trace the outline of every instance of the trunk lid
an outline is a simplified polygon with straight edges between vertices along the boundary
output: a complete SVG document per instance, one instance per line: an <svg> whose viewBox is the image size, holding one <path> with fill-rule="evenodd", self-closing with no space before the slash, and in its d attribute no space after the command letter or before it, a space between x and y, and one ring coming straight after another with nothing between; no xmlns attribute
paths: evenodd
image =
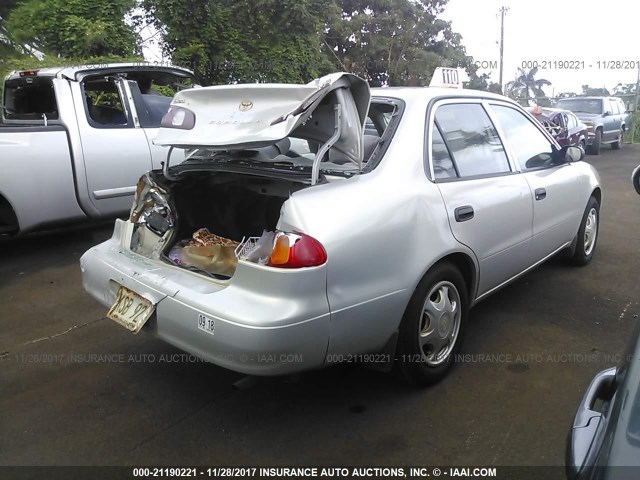
<svg viewBox="0 0 640 480"><path fill-rule="evenodd" d="M317 163L323 160L324 154L329 152L329 159L351 162L361 167L363 156L363 133L370 100L369 85L363 80L348 73L335 73L315 80L305 85L275 84L252 84L230 85L188 89L177 93L154 141L157 145L186 149L204 149L218 151L234 151L272 146L288 136L313 142L319 146L316 157ZM186 113L189 119L188 125L179 124L177 117L184 118Z"/></svg>

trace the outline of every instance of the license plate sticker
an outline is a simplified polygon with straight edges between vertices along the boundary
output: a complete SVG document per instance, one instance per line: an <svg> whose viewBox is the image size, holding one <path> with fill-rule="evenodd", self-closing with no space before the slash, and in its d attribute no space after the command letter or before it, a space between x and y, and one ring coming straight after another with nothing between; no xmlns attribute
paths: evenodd
<svg viewBox="0 0 640 480"><path fill-rule="evenodd" d="M155 307L151 302L134 292L122 286L119 289L115 302L107 314L108 318L123 326L134 333L138 333L154 312Z"/></svg>
<svg viewBox="0 0 640 480"><path fill-rule="evenodd" d="M202 314L198 314L198 318L197 323L199 329L209 334L214 335L214 331L215 323L213 319L209 318Z"/></svg>

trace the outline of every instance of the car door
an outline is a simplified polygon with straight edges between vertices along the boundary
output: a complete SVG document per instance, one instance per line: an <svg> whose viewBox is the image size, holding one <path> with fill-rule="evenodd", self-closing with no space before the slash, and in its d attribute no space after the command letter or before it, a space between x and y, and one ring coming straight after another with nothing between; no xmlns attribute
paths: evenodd
<svg viewBox="0 0 640 480"><path fill-rule="evenodd" d="M619 104L616 99L611 98L613 99L609 99L610 106L612 113L611 119L612 121L611 125L612 133L612 140L616 140L618 137L622 126L623 112L621 112Z"/></svg>
<svg viewBox="0 0 640 480"><path fill-rule="evenodd" d="M538 128L535 122L515 107L508 104L491 102L491 109L495 116L498 128L510 154L514 159L531 189L533 200L533 226L530 256L530 264L535 263L546 257L573 240L578 230L585 206L584 201L584 187L580 183L587 180L577 175L575 166L562 160L557 161L558 155L553 153L558 151L551 139Z"/></svg>
<svg viewBox="0 0 640 480"><path fill-rule="evenodd" d="M603 99L603 104L605 116L603 119L603 141L608 142L614 141L618 136L621 124L620 117L617 106L610 98Z"/></svg>
<svg viewBox="0 0 640 480"><path fill-rule="evenodd" d="M483 295L518 274L527 266L533 214L531 191L524 177L515 171L505 152L503 145L481 101L446 100L438 103L432 108L429 125L430 174L440 191L448 213L450 228L455 238L474 252L478 260L480 268L478 296Z"/></svg>
<svg viewBox="0 0 640 480"><path fill-rule="evenodd" d="M569 142L566 144L571 145L578 145L580 141L580 131L578 127L578 122L576 117L570 113L566 114L568 125L568 132L567 130Z"/></svg>
<svg viewBox="0 0 640 480"><path fill-rule="evenodd" d="M135 125L132 104L127 96L123 78L104 77L98 78L88 78L84 80L81 89L83 101L76 109L86 173L89 198L101 215L116 215L124 213L131 208L136 183L141 175L152 168L150 151L144 131Z"/></svg>

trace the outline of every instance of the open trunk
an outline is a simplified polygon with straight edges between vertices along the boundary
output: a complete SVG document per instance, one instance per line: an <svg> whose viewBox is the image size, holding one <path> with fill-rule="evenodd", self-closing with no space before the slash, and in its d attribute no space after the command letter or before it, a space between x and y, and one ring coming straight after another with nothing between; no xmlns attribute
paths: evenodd
<svg viewBox="0 0 640 480"><path fill-rule="evenodd" d="M162 174L153 171L143 177L137 187L130 220L135 224L130 249L142 255L226 278L233 276L238 258L283 268L301 268L322 265L326 260L326 251L316 240L300 232L274 232L283 203L296 191L326 180L325 173L346 177L361 172L364 154L363 132L370 99L369 87L365 81L348 73L334 73L304 85L267 84L229 85L185 90L177 93L163 119L155 144L169 147ZM170 166L171 151L175 148L187 150L186 160L179 165Z"/></svg>
<svg viewBox="0 0 640 480"><path fill-rule="evenodd" d="M240 245L245 242L246 254L264 232L273 232L279 220L281 207L291 194L308 186L308 182L240 173L213 171L182 172L178 181L168 181L159 173L152 173L153 181L164 193L167 208L163 209L156 195L153 208L147 201L142 201L144 222L137 222L131 242L132 250L145 256L161 259L176 265L220 278L230 278L234 272Z"/></svg>

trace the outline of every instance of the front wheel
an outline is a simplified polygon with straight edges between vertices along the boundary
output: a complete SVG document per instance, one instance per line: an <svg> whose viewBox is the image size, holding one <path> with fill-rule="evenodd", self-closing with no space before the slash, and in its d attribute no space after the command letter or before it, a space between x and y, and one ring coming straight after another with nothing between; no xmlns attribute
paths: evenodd
<svg viewBox="0 0 640 480"><path fill-rule="evenodd" d="M460 347L464 333L468 314L469 300L465 281L458 269L447 262L435 266L420 282L411 298L402 320L399 333L397 353L397 365L404 376L411 384L426 385L435 383L443 378L451 366Z"/></svg>
<svg viewBox="0 0 640 480"><path fill-rule="evenodd" d="M599 202L593 197L591 197L584 212L581 224L576 239L576 248L572 260L575 265L582 266L586 265L591 262L597 244L599 225Z"/></svg>
<svg viewBox="0 0 640 480"><path fill-rule="evenodd" d="M599 155L601 146L602 136L602 131L601 129L597 129L595 133L594 139L592 144L589 148L589 152L593 155Z"/></svg>
<svg viewBox="0 0 640 480"><path fill-rule="evenodd" d="M611 144L612 148L612 149L617 150L621 149L624 139L624 132L622 129L620 132L617 140Z"/></svg>

